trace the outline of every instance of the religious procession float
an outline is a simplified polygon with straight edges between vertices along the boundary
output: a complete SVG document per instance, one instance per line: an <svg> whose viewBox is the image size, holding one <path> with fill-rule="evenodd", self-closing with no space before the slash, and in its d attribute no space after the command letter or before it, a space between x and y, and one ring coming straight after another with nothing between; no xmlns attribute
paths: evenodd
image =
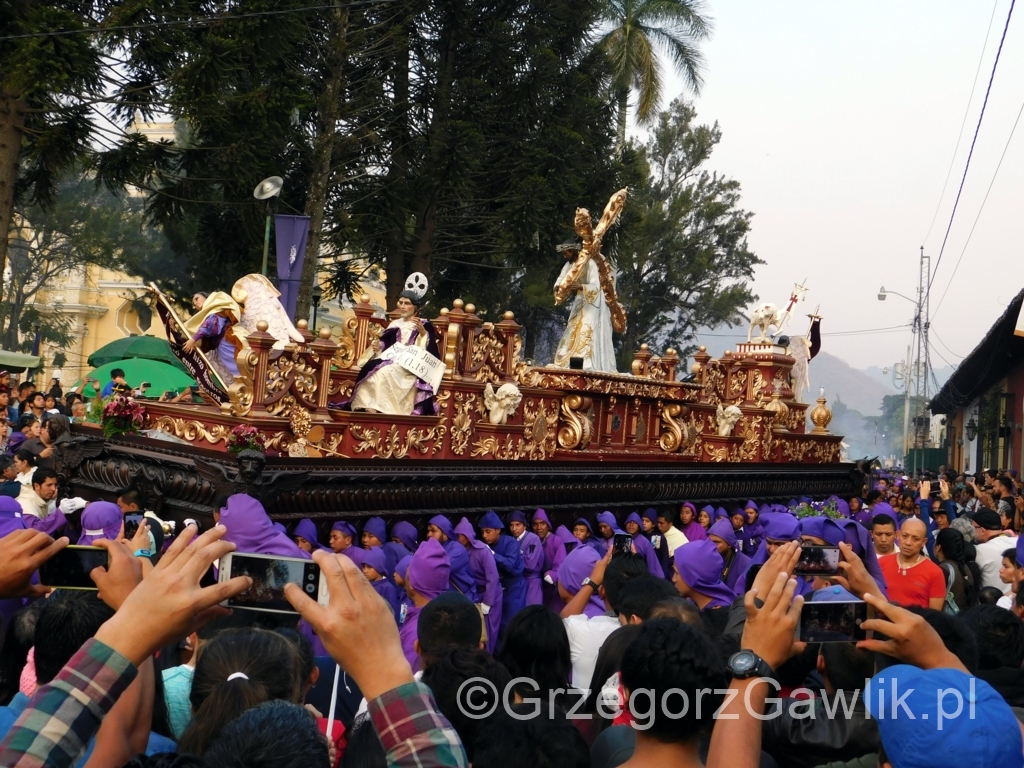
<svg viewBox="0 0 1024 768"><path fill-rule="evenodd" d="M624 189L613 196L596 226L585 209L576 211L575 228L581 240L559 246L567 261L555 285L555 303L570 302L570 318L552 365L534 365L522 359L522 329L510 311L496 321L480 318L473 305L456 300L429 321L418 314L428 287L425 275L411 274L390 322L362 296L342 328L311 334L303 320L293 326L278 290L262 275L245 275L227 292L195 295L193 316L182 319L169 300L153 288L172 348L199 386L191 402L163 402L117 397L105 406L102 427L76 424L74 439L59 449L58 470L64 492L88 498L108 497L130 484L146 492L162 519L212 521L212 512L226 494L245 491L259 498L274 519L452 514L542 508L554 513L654 507L690 500L719 504L750 498L766 501L859 492L862 474L841 456L841 438L828 432L831 413L823 396L814 403L802 403L812 342L778 335L804 289L798 284L784 312L769 303L754 310L747 342L715 359L700 347L688 372L672 348L657 356L646 344L636 351L629 373L616 373L611 331L624 329L627 318L616 296L612 270L601 253L601 239L624 205Z"/></svg>

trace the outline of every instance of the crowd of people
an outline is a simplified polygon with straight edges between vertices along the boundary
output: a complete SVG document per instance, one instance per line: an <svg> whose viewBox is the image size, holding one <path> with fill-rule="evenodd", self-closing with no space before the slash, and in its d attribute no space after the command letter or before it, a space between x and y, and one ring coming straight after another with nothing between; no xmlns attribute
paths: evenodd
<svg viewBox="0 0 1024 768"><path fill-rule="evenodd" d="M944 766L973 753L994 766L1024 765L1024 599L1018 597L1024 554L1016 539L1023 507L1014 474L996 472L976 478L875 475L859 497L720 507L692 504L564 518L541 509L475 517L298 521L290 528L271 520L258 500L240 493L223 500L211 529L168 535L151 512L128 537L124 515L145 512L150 501L136 488L123 488L112 503L61 497L53 471L21 458L17 476L32 474L16 498L0 496L0 615L4 621L0 664L0 765L7 766L450 766L799 766ZM284 589L294 613L223 608L220 604L254 586L246 575L217 582L216 566L229 551L314 561L330 591L326 605L293 584ZM864 602L872 608L855 642L802 642L797 631L805 603ZM107 549L110 563L91 572L96 591L45 588L37 569L70 542ZM800 573L800 558L811 546L838 549L838 572Z"/></svg>

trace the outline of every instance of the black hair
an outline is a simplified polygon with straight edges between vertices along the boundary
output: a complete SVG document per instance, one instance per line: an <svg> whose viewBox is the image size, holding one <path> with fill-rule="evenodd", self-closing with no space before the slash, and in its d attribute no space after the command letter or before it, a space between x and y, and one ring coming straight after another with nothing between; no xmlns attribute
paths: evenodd
<svg viewBox="0 0 1024 768"><path fill-rule="evenodd" d="M35 384L30 381L26 381L19 384L18 389L18 394L20 395L24 392L30 389L35 390Z"/></svg>
<svg viewBox="0 0 1024 768"><path fill-rule="evenodd" d="M116 493L116 498L126 505L136 504L141 511L145 506L145 500L142 492L133 486L129 486L119 489Z"/></svg>
<svg viewBox="0 0 1024 768"><path fill-rule="evenodd" d="M502 696L512 677L506 669L485 651L478 648L450 647L443 650L435 662L424 670L422 682L430 688L441 714L446 718L460 737L470 762L474 761L473 748L477 742L477 736L485 722L477 716L472 718L466 714L466 696L471 695L474 709L480 706L479 712L500 708ZM472 678L481 678L490 682L491 686L468 686L469 692L462 690L463 683Z"/></svg>
<svg viewBox="0 0 1024 768"><path fill-rule="evenodd" d="M208 768L201 758L193 755L172 753L158 753L153 755L139 754L134 757L125 764L124 768Z"/></svg>
<svg viewBox="0 0 1024 768"><path fill-rule="evenodd" d="M664 600L678 596L675 589L665 578L657 578L649 573L640 575L626 583L622 588L615 604L617 612L628 620L636 616L642 621L646 621L657 604Z"/></svg>
<svg viewBox="0 0 1024 768"><path fill-rule="evenodd" d="M968 670L972 675L978 670L978 643L973 632L963 618L964 614L955 615L948 614L942 611L914 606L906 609L920 616L936 631L947 650L954 654Z"/></svg>
<svg viewBox="0 0 1024 768"><path fill-rule="evenodd" d="M386 753L376 730L368 716L360 716L355 719L351 728L346 733L346 745L339 768L387 768Z"/></svg>
<svg viewBox="0 0 1024 768"><path fill-rule="evenodd" d="M480 613L473 603L461 593L454 591L448 591L431 600L421 611L418 619L417 633L420 649L420 654L425 666L444 649L448 646L462 646L478 649L482 635L482 621Z"/></svg>
<svg viewBox="0 0 1024 768"><path fill-rule="evenodd" d="M42 398L45 404L46 395L43 391L37 390L33 392L29 398L29 403L34 403L37 398Z"/></svg>
<svg viewBox="0 0 1024 768"><path fill-rule="evenodd" d="M665 508L657 510L657 517L661 518L673 525L678 524L678 512L673 508ZM699 512L695 514L695 520Z"/></svg>
<svg viewBox="0 0 1024 768"><path fill-rule="evenodd" d="M594 716L598 726L597 732L611 725L611 719L604 718L597 708L598 700L604 685L610 678L621 670L622 661L628 648L640 633L640 625L625 625L616 629L607 636L601 646L596 659L586 701L582 707L583 711ZM611 706L604 706L604 712L610 712Z"/></svg>
<svg viewBox="0 0 1024 768"><path fill-rule="evenodd" d="M874 676L874 654L870 651L858 648L852 643L821 643L819 653L824 662L825 673L834 688L848 693L862 688L865 680Z"/></svg>
<svg viewBox="0 0 1024 768"><path fill-rule="evenodd" d="M316 667L316 663L313 646L308 637L295 629L287 627L280 627L273 630L287 639L292 645L296 653L298 665L298 670L301 686L305 686Z"/></svg>
<svg viewBox="0 0 1024 768"><path fill-rule="evenodd" d="M815 670L821 644L808 643L803 651L791 657L781 664L776 671L775 678L781 686L794 688L804 686L810 674ZM722 642L722 637L715 641Z"/></svg>
<svg viewBox="0 0 1024 768"><path fill-rule="evenodd" d="M34 643L35 630L38 618L46 600L37 600L16 613L4 629L3 645L0 651L0 706L6 706L19 691L20 685L20 676L27 660L27 656Z"/></svg>
<svg viewBox="0 0 1024 768"><path fill-rule="evenodd" d="M329 768L330 763L327 740L320 732L316 721L312 714L299 704L278 700L271 700L249 709L227 724L205 752L204 761L207 765L228 768Z"/></svg>
<svg viewBox="0 0 1024 768"><path fill-rule="evenodd" d="M978 603L978 589L982 582L982 578L980 570L973 558L968 559L964 538L960 532L952 528L946 528L938 531L935 536L935 544L941 548L944 559L954 565L962 576L966 608L972 607ZM1014 560L1015 550L1011 550L1011 561Z"/></svg>
<svg viewBox="0 0 1024 768"><path fill-rule="evenodd" d="M202 755L226 725L246 711L264 702L276 699L297 702L300 688L297 655L292 644L285 638L271 631L249 628L225 630L200 647L190 694L193 719L182 735L179 744L181 751Z"/></svg>
<svg viewBox="0 0 1024 768"><path fill-rule="evenodd" d="M33 452L25 448L21 448L15 452L14 457L21 461L28 463L31 467L35 467L37 464L37 457Z"/></svg>
<svg viewBox="0 0 1024 768"><path fill-rule="evenodd" d="M55 677L87 640L94 636L102 624L114 615L114 611L99 599L97 593L89 591L57 590L45 603L37 620L34 635L36 677L39 685L48 684Z"/></svg>
<svg viewBox="0 0 1024 768"><path fill-rule="evenodd" d="M1024 590L1019 589L1015 595L1014 604L1018 609L1024 607Z"/></svg>
<svg viewBox="0 0 1024 768"><path fill-rule="evenodd" d="M110 376L111 380L119 378L124 378L125 373L121 368L115 368L110 371Z"/></svg>
<svg viewBox="0 0 1024 768"><path fill-rule="evenodd" d="M32 424L39 420L37 418L33 413L24 413L19 416L17 424L17 431L24 433L25 429Z"/></svg>
<svg viewBox="0 0 1024 768"><path fill-rule="evenodd" d="M4 471L13 465L13 457L9 456L5 454L0 454L0 472Z"/></svg>
<svg viewBox="0 0 1024 768"><path fill-rule="evenodd" d="M630 552L615 555L607 566L603 585L605 593L605 603L609 609L615 610L620 596L620 592L627 582L642 575L650 574L645 557Z"/></svg>
<svg viewBox="0 0 1024 768"><path fill-rule="evenodd" d="M517 684L516 690L524 699L540 697L544 702L550 701L551 691L562 689L553 701L561 706L565 698L565 690L569 688L572 669L569 639L561 617L543 605L533 605L522 609L513 617L506 630L501 651L497 658L507 669L512 678L526 677L536 683L536 687L528 684Z"/></svg>
<svg viewBox="0 0 1024 768"><path fill-rule="evenodd" d="M865 503L869 505L874 503L882 497L882 492L876 489L873 489L868 492L865 498Z"/></svg>
<svg viewBox="0 0 1024 768"><path fill-rule="evenodd" d="M998 588L990 586L984 586L979 591L978 599L980 605L988 605L995 606L1000 598L1003 596L1001 591Z"/></svg>
<svg viewBox="0 0 1024 768"><path fill-rule="evenodd" d="M704 623L702 615L696 605L691 601L676 594L660 601L653 607L648 618L673 618L702 630L704 629Z"/></svg>
<svg viewBox="0 0 1024 768"><path fill-rule="evenodd" d="M891 525L896 528L896 522L892 516L886 513L878 513L871 518L871 529L873 530L876 525Z"/></svg>
<svg viewBox="0 0 1024 768"><path fill-rule="evenodd" d="M31 482L33 486L42 485L49 479L57 479L58 476L55 470L45 467L37 467L31 478Z"/></svg>
<svg viewBox="0 0 1024 768"><path fill-rule="evenodd" d="M975 492L973 487L969 485L965 485L964 487L960 489L962 493L964 493L970 496L974 496Z"/></svg>
<svg viewBox="0 0 1024 768"><path fill-rule="evenodd" d="M977 642L979 651L978 666L979 670L991 670L1008 667L1018 669L1024 664L1024 622L1011 611L996 606L978 605L963 614L964 620L973 631Z"/></svg>
<svg viewBox="0 0 1024 768"><path fill-rule="evenodd" d="M997 482L1002 485L1007 493L1012 493L1013 489L1013 484L1009 477L1002 475L997 478Z"/></svg>
<svg viewBox="0 0 1024 768"><path fill-rule="evenodd" d="M514 705L511 710L517 717L505 712L489 720L479 735L472 764L476 768L549 768L553 766L560 768L589 768L591 764L589 747L579 729L558 710L550 712L545 708L534 717L535 708L528 704Z"/></svg>
<svg viewBox="0 0 1024 768"><path fill-rule="evenodd" d="M644 734L662 743L684 743L693 741L712 724L712 718L722 698L713 692L704 696L702 706L698 709L696 698L700 689L724 689L728 681L725 666L710 638L692 627L671 619L655 619L640 625L640 634L628 648L622 661L621 676L623 685L630 692L643 690L651 692L646 698L650 705L648 717L636 711L643 704L632 702L631 712L638 725L648 726ZM678 716L684 708L681 696L665 696L670 689L680 689L689 700L684 715Z"/></svg>

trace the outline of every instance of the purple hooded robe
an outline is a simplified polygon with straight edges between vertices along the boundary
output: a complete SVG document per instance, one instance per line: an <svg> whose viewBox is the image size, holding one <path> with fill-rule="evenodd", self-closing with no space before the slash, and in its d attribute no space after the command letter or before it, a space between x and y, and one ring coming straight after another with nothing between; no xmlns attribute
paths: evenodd
<svg viewBox="0 0 1024 768"><path fill-rule="evenodd" d="M543 560L542 568L543 572L542 592L544 605L558 614L565 606L557 591L558 569L566 556L566 552L564 542L556 533L544 509L537 509L533 517L534 522L540 520L547 524L550 533L542 540Z"/></svg>
<svg viewBox="0 0 1024 768"><path fill-rule="evenodd" d="M492 551L484 542L477 540L475 528L467 518L464 517L454 529L455 535L464 535L470 543L469 553L469 567L476 583L477 602L488 607L488 612L484 617L487 630L487 651L493 653L496 644L501 622L503 596L499 573Z"/></svg>
<svg viewBox="0 0 1024 768"><path fill-rule="evenodd" d="M472 602L479 602L476 591L476 582L470 569L468 552L459 542L450 522L444 515L436 515L430 519L429 523L440 529L448 539L442 545L449 558L451 586L464 595Z"/></svg>
<svg viewBox="0 0 1024 768"><path fill-rule="evenodd" d="M315 524L310 519L304 518L298 521L293 531L293 537L300 537L304 539L312 545L314 550L318 549L326 551L333 551L319 543L318 532Z"/></svg>
<svg viewBox="0 0 1024 768"><path fill-rule="evenodd" d="M694 504L690 502L685 502L682 506L690 508L693 512L693 518L690 523L684 524L680 522L679 527L689 541L699 541L707 538L707 531L698 521L698 512Z"/></svg>
<svg viewBox="0 0 1024 768"><path fill-rule="evenodd" d="M392 607L397 625L400 615L400 605L396 589L385 577L387 570L386 556L381 548L375 547L366 550L354 550L354 554L358 555L362 561L362 565L371 567L380 574L381 578L370 582L375 591Z"/></svg>
<svg viewBox="0 0 1024 768"><path fill-rule="evenodd" d="M413 590L429 601L449 590L450 574L450 561L442 545L434 539L428 537L417 549L409 564L406 579ZM405 619L400 629L400 638L404 655L412 667L413 673L420 670L420 659L415 649L415 642L418 638L418 616L423 608L413 605L407 610Z"/></svg>
<svg viewBox="0 0 1024 768"><path fill-rule="evenodd" d="M494 511L489 511L478 522L478 528L498 529L502 531L497 541L491 547L500 577L504 595L503 600L501 622L499 630L499 639L503 637L505 629L514 616L525 606L526 594L526 584L523 572L525 567L519 548L519 543L511 536L503 532L505 525Z"/></svg>
<svg viewBox="0 0 1024 768"><path fill-rule="evenodd" d="M276 530L259 501L245 494L235 494L228 498L226 506L220 510L219 523L228 528L222 540L234 543L238 552L253 553L310 559L310 554L303 551L286 535Z"/></svg>
<svg viewBox="0 0 1024 768"><path fill-rule="evenodd" d="M640 516L635 512L627 516L625 523L634 522L639 526L639 530L637 534L632 536L634 548L637 554L645 558L649 571L658 578L664 578L665 574L664 570L659 560L658 554L653 547L650 541L644 536L642 522ZM616 528L615 533L625 533Z"/></svg>
<svg viewBox="0 0 1024 768"><path fill-rule="evenodd" d="M20 505L12 497L0 496L0 538L26 528L24 522ZM21 598L0 599L0 614L3 618L3 628L7 628L11 619L28 602Z"/></svg>
<svg viewBox="0 0 1024 768"><path fill-rule="evenodd" d="M751 559L737 549L737 540L731 521L728 517L718 518L708 531L709 536L714 535L724 540L732 549L732 556L727 555L728 563L723 558L723 570L721 574L722 581L735 593L742 591L745 585L740 577L745 575L751 563Z"/></svg>
<svg viewBox="0 0 1024 768"><path fill-rule="evenodd" d="M96 539L116 540L120 532L123 519L120 508L114 503L105 501L96 501L87 505L82 512L81 516L82 532L77 542L79 546L91 546Z"/></svg>
<svg viewBox="0 0 1024 768"><path fill-rule="evenodd" d="M559 582L565 590L574 596L580 591L584 579L590 576L596 563L600 561L601 557L592 547L579 547L566 557L559 569ZM593 592L584 607L582 613L589 617L603 616L606 611L605 603L597 594Z"/></svg>
<svg viewBox="0 0 1024 768"><path fill-rule="evenodd" d="M703 610L730 607L735 597L734 591L721 581L720 575L724 566L724 562L714 543L708 539L696 542L690 542L678 548L674 555L674 565L680 576L689 588L711 600Z"/></svg>
<svg viewBox="0 0 1024 768"><path fill-rule="evenodd" d="M525 530L519 537L515 537L519 543L520 552L524 565L524 577L526 581L526 600L525 605L541 605L544 601L542 586L542 580L544 572L544 551L542 543L539 537L529 529L525 516L522 512L514 512L509 515L508 522L517 521L527 526Z"/></svg>

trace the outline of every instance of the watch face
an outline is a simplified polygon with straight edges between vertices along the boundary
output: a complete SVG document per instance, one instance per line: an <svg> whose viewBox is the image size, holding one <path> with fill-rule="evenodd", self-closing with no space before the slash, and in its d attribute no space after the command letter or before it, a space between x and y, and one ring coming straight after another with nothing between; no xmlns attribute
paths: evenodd
<svg viewBox="0 0 1024 768"><path fill-rule="evenodd" d="M744 674L752 670L756 664L756 657L751 651L741 650L733 655L729 661L729 668L735 674Z"/></svg>

